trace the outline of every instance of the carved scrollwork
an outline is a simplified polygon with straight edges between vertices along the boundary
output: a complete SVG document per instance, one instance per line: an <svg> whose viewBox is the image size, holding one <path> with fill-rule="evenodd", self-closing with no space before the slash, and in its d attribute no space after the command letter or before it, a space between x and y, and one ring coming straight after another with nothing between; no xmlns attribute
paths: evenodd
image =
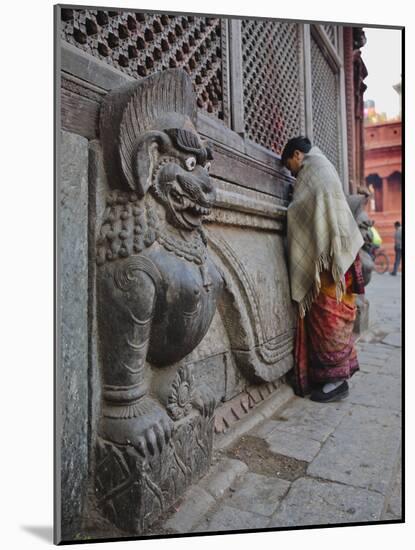
<svg viewBox="0 0 415 550"><path fill-rule="evenodd" d="M292 365L294 340L292 328L282 330L272 338L266 338L266 327L257 291L245 266L241 259L226 240L209 232L208 239L210 245L217 256L220 268L224 273L226 284L226 289L219 310L230 340L234 357L238 366L251 381L271 382L287 372Z"/></svg>
<svg viewBox="0 0 415 550"><path fill-rule="evenodd" d="M114 270L114 281L116 286L122 291L126 292L135 286L137 283L136 272L143 272L150 276L154 283L157 289L162 281L162 276L154 263L148 258L141 256L134 256L121 264ZM142 321L145 323L149 321Z"/></svg>

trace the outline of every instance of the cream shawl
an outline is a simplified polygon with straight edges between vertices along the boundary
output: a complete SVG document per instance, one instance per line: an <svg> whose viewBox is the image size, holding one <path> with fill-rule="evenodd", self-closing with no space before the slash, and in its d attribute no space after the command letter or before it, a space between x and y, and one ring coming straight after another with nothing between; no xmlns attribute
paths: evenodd
<svg viewBox="0 0 415 550"><path fill-rule="evenodd" d="M299 303L299 315L303 317L319 293L321 285L320 272L326 269L330 270L336 284L336 297L339 302L345 291L345 273L351 265L363 243L363 239L346 200L339 177L333 165L322 153L318 147L312 147L309 153L305 154L303 164L295 183L292 203L288 206L287 221L287 234L291 291L292 299Z"/></svg>

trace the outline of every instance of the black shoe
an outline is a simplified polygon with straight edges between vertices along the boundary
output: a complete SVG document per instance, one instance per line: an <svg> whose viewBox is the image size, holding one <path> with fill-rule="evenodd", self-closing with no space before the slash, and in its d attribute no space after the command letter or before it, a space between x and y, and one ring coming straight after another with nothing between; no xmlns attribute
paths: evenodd
<svg viewBox="0 0 415 550"><path fill-rule="evenodd" d="M349 392L349 387L346 379L343 383L333 390L326 393L321 390L323 389L315 390L311 393L310 400L318 402L330 402L337 401L343 399L348 396Z"/></svg>
<svg viewBox="0 0 415 550"><path fill-rule="evenodd" d="M395 276L396 276L396 273L392 272L390 272L390 275Z"/></svg>

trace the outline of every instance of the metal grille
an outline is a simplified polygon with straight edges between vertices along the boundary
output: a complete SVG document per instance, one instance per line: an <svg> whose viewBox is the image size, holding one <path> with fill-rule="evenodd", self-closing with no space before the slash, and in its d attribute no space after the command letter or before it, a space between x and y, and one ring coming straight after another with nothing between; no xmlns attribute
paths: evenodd
<svg viewBox="0 0 415 550"><path fill-rule="evenodd" d="M313 134L314 142L327 156L340 172L341 171L339 149L340 145L339 124L339 92L338 75L334 72L332 68L319 47L314 38L311 38L311 65L312 87L312 100Z"/></svg>
<svg viewBox="0 0 415 550"><path fill-rule="evenodd" d="M172 16L164 14L150 14L121 11L83 10L65 8L61 10L61 35L64 40L137 79L168 68L181 67L191 75L197 94L197 103L200 108L222 120L227 120L227 114L224 108L224 88L223 59L226 47L224 21L218 18L185 16Z"/></svg>
<svg viewBox="0 0 415 550"><path fill-rule="evenodd" d="M333 46L337 49L337 26L328 24L327 25L323 25L324 30Z"/></svg>
<svg viewBox="0 0 415 550"><path fill-rule="evenodd" d="M257 143L280 154L285 143L288 139L301 133L303 125L303 98L301 78L301 62L299 29L297 25L272 21L247 20L242 22L243 85L245 126L246 135Z"/></svg>

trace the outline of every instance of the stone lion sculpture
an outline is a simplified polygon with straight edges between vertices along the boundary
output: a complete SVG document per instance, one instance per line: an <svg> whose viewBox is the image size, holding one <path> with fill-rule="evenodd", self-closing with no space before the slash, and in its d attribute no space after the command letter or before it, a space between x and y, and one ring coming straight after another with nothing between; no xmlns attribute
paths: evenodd
<svg viewBox="0 0 415 550"><path fill-rule="evenodd" d="M371 245L372 237L370 230L372 223L365 209L365 206L367 202L367 196L361 193L350 195L347 198L348 203L354 217L358 225L364 240L364 244L359 253L362 264L362 271L365 285L369 284L374 266L373 260L366 248Z"/></svg>
<svg viewBox="0 0 415 550"><path fill-rule="evenodd" d="M161 402L151 378L151 369L147 366L165 367L181 360L197 346L206 334L213 317L222 287L222 277L209 257L202 225L203 216L208 215L215 200L215 190L209 177L212 149L198 137L195 127L196 105L191 80L183 70L167 70L109 93L103 103L101 113L101 135L106 173L111 190L108 197L96 249L97 273L97 312L103 387L103 411L98 433L102 439L120 445L130 444L143 455L161 450L171 437L172 419L167 406ZM193 405L208 415L213 415L214 400L200 393L193 395Z"/></svg>

